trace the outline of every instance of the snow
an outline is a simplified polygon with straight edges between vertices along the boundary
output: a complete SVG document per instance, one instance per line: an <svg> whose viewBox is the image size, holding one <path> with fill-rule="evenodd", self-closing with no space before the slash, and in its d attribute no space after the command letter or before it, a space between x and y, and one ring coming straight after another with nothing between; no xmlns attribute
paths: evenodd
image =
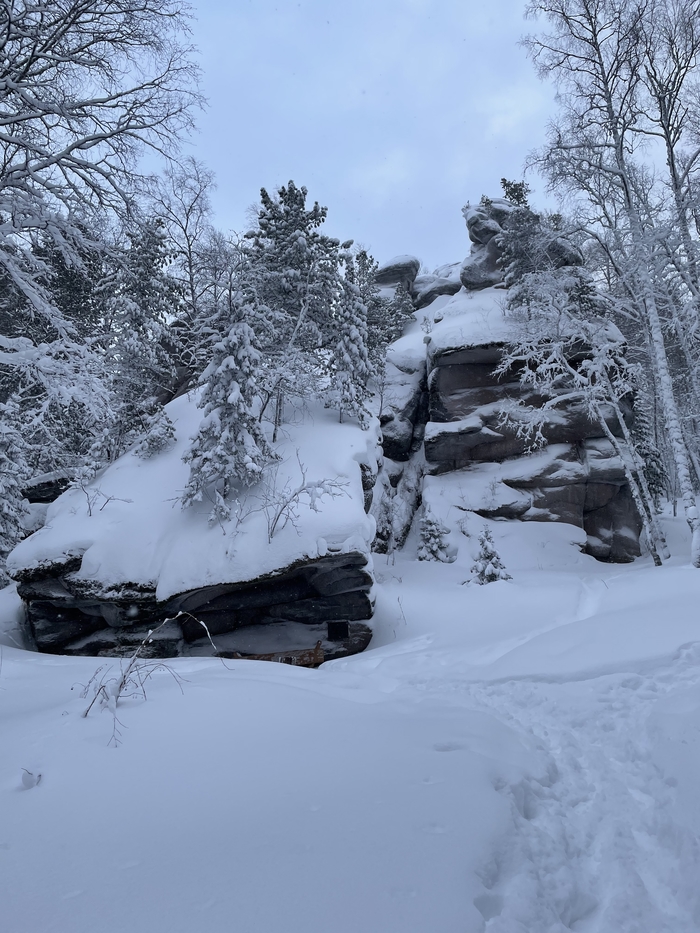
<svg viewBox="0 0 700 933"><path fill-rule="evenodd" d="M203 502L183 510L178 499L186 485L189 468L181 458L203 415L192 393L165 406L177 432L177 442L171 450L145 460L127 453L83 489L70 489L48 508L45 527L19 544L8 560L8 568L33 567L59 560L67 553L82 554L82 566L76 578L105 590L127 583L155 587L158 600L209 584L240 582L286 567L296 561L320 556L317 542L322 539L329 550L348 550L347 543L367 554L374 534L374 521L365 514L359 462L371 464L376 455L377 430L363 431L353 423L338 424L338 414L318 407L295 419L277 447L282 459L274 475L274 490L254 488L241 504L241 523L234 520L224 528L207 524L211 503ZM268 513L272 511L271 496L300 487L303 481L302 466L308 482L329 479L343 484L338 496L323 496L315 512L302 499L296 523L279 529L268 541Z"/></svg>
<svg viewBox="0 0 700 933"><path fill-rule="evenodd" d="M112 933L223 933L232 929L270 933L426 933L563 933L571 928L584 933L692 933L700 924L697 773L700 766L700 640L697 623L698 575L681 557L655 569L647 556L630 565L604 565L579 552L582 531L563 524L488 522L460 509L455 474L431 478L425 495L446 523L458 558L453 564L416 560L417 530L395 557L374 556L378 583L374 641L363 654L325 664L317 671L261 662L176 658L148 681L146 700L136 695L118 705L121 743L111 747L113 719L108 709L81 716L90 699L79 695L98 665L119 662L32 654L16 646L17 600L11 587L0 594L0 744L0 857L4 929ZM465 585L485 524L512 579L483 586ZM686 523L668 516L663 520L674 551L688 554Z"/></svg>
<svg viewBox="0 0 700 933"><path fill-rule="evenodd" d="M428 344L429 367L432 360L441 354L457 348L483 346L506 341L510 335L510 325L505 315L505 297L502 289L492 287L476 292L471 292L463 289L454 296L439 304L440 320L432 327ZM434 312L438 306L436 301L430 305L430 311Z"/></svg>

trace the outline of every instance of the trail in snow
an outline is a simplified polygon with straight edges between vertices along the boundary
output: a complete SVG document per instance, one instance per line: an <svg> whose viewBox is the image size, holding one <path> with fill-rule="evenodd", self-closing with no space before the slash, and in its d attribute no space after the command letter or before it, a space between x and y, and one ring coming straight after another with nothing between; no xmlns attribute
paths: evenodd
<svg viewBox="0 0 700 933"><path fill-rule="evenodd" d="M427 570L396 567L407 615L407 634L415 639L425 618L433 621L427 645L407 640L378 649L373 659L375 673L398 679L405 700L488 712L540 753L541 768L512 783L494 774L493 785L511 807L511 826L491 853L485 853L479 876L484 889L473 901L483 920L479 933L694 933L700 930L700 654L696 577L679 565L656 572L641 566L544 577L521 575L517 581L450 595L449 567L431 587ZM387 582L386 616L400 589ZM542 595L534 583L542 579Z"/></svg>
<svg viewBox="0 0 700 933"><path fill-rule="evenodd" d="M689 824L687 810L679 815L677 779L666 770L655 745L669 739L667 728L654 729L655 710L669 700L700 707L700 646L699 642L680 651L676 661L646 676L619 674L571 683L551 683L522 680L495 685L446 683L435 688L457 691L470 706L486 710L532 740L548 760L545 775L496 788L510 799L515 831L484 867L481 879L486 892L474 902L484 917L486 933L561 933L572 930L588 933L696 933L700 926L700 849L696 826Z"/></svg>

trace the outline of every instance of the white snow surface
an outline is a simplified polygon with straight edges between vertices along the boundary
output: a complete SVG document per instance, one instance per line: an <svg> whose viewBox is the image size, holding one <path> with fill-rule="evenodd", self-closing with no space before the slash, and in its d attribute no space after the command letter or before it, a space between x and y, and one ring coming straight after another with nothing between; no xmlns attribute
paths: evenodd
<svg viewBox="0 0 700 933"><path fill-rule="evenodd" d="M432 327L427 344L429 362L441 353L457 348L483 346L506 341L512 334L511 326L505 314L506 295L503 289L491 287L475 292L463 288L455 295L442 301L436 300L425 310L429 315L439 311L439 321Z"/></svg>
<svg viewBox="0 0 700 933"><path fill-rule="evenodd" d="M83 555L78 579L96 582L104 590L126 583L155 586L158 600L205 585L244 581L288 566L295 561L324 555L329 550L357 550L368 553L374 533L374 520L365 514L359 463L376 463L377 430L363 431L353 423L338 423L338 413L317 406L286 427L281 442L276 447L283 459L272 474L277 495L296 488L302 483L302 465L308 482L329 479L341 484L336 497L325 495L318 503L318 511L311 510L304 496L297 510L298 518L268 540L266 502L262 489L250 489L242 500L243 521L211 526L206 521L213 504L206 501L183 510L179 500L190 470L181 458L203 415L194 393L170 403L166 408L178 434L174 448L145 461L128 452L85 487L68 490L48 508L45 527L19 544L8 559L8 569L33 567L56 560L66 553Z"/></svg>
<svg viewBox="0 0 700 933"><path fill-rule="evenodd" d="M451 564L416 561L416 530L396 559L375 556L378 600L373 643L365 653L309 670L262 662L190 658L172 660L146 683L147 697L124 698L117 708L121 743L110 745L114 722L109 708L82 716L92 695L79 696L98 666L112 665L108 677L119 673L119 661L37 655L17 647L17 599L11 587L0 594L0 884L3 931L10 933L231 933L593 933L690 933L700 928L700 807L696 784L700 766L700 576L687 562L688 540L682 519L664 519L675 558L658 570L646 556L630 565L604 565L580 553L581 531L563 524L487 522L462 509L459 487L445 477L433 479L425 494L448 526L458 559ZM485 523L513 580L483 586L467 583Z"/></svg>
<svg viewBox="0 0 700 933"><path fill-rule="evenodd" d="M18 627L21 611L13 586L0 592L0 928L8 933L526 933L694 933L700 930L700 573L689 565L689 534L683 519L662 518L673 559L656 569L647 555L628 565L607 565L581 553L584 531L563 523L486 521L471 509L519 495L502 482L545 468L568 470L554 447L530 457L426 479L423 500L446 526L453 563L417 561L417 520L401 553L374 557L377 603L372 644L364 653L310 670L257 661L180 658L153 670L145 691L87 709L97 682L120 676L125 661L40 655L23 649ZM161 596L203 583L208 572L238 574L304 553L370 537L354 461L371 456L373 438L318 411L324 429L290 428L285 469L294 478L298 445L312 477L347 475L350 495L302 518L303 528L279 538L274 554L258 545L260 530L232 538L233 552L223 562L220 530L169 501L187 476L176 451L159 461L123 460L97 482L106 497L128 486L133 503L101 499L88 517L83 492L70 492L49 510L49 526L16 549L15 561L48 560L70 538L100 580L157 581ZM493 342L502 325L498 291L438 300L424 313L443 317L430 332L428 350ZM511 579L480 587L470 580L483 525L488 526ZM424 349L424 334L416 322L392 352L410 372ZM172 406L181 443L196 428L191 402Z"/></svg>

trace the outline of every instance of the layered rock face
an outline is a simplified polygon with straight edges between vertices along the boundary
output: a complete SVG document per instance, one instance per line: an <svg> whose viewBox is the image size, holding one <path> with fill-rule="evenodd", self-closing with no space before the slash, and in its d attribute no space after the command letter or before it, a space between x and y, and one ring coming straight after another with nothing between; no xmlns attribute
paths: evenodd
<svg viewBox="0 0 700 933"><path fill-rule="evenodd" d="M568 401L541 427L552 458L529 457L528 439L519 435L516 426L503 423L501 404L508 399L521 399L534 406L543 401L530 392L526 397L514 371L499 378L494 373L501 359L503 344L494 343L451 348L428 356L426 383L421 383L415 366L411 381L395 372L390 397L394 402L387 425L391 436L385 450L393 460L408 460L412 450L418 450L417 438L423 438L422 452L427 472L478 471L481 465L501 463L499 481L514 494L497 497L498 501L475 504L472 510L486 518L567 522L585 530L587 537L586 552L601 560L624 563L640 555L639 538L642 526L625 475L624 466L608 440L601 436L601 425L589 417L583 401ZM402 444L398 446L396 431L400 413L409 409L417 414L421 409L421 388L427 384L427 424L402 428ZM605 421L615 436L621 429L611 408Z"/></svg>
<svg viewBox="0 0 700 933"><path fill-rule="evenodd" d="M26 606L26 637L41 652L103 656L129 656L153 629L159 628L142 653L148 658L212 653L210 636L214 639L219 656L259 657L296 663L296 658L315 649L315 663L364 650L372 635L364 621L372 616L372 603L369 596L372 580L365 554L349 552L302 562L248 583L201 587L158 602L154 588L126 584L106 590L79 579L80 557L69 558L60 563L18 573L18 591Z"/></svg>
<svg viewBox="0 0 700 933"><path fill-rule="evenodd" d="M385 501L374 509L383 538L377 542L379 549L386 549L389 527L396 545L408 534L406 516L397 522L396 503L401 497L421 501L416 481L417 470L435 474L466 470L471 476L488 472L491 491L469 509L487 518L567 522L585 530L587 537L586 551L599 560L626 562L640 555L639 538L642 526L625 475L624 466L597 421L590 418L584 399L565 396L540 429L547 447L547 456L532 456L532 439L517 425L517 410L512 406L507 420L503 408L516 401L537 408L546 400L522 386L518 368L496 375L509 334L499 236L507 227L516 207L502 198L463 209L472 250L464 262L443 267L413 280L412 297L417 310L424 309L426 337L404 338L390 349L381 417L386 463L382 479ZM555 268L582 264L583 258L577 248L563 238L554 238L548 246L548 259ZM622 430L612 408L603 411L607 428L617 437ZM631 402L621 405L627 423L633 423ZM485 467L500 464L496 472Z"/></svg>

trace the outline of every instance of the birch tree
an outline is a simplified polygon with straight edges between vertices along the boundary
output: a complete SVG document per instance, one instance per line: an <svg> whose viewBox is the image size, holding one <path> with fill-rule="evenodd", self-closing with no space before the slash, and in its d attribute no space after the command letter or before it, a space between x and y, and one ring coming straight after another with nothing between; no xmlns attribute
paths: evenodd
<svg viewBox="0 0 700 933"><path fill-rule="evenodd" d="M547 147L532 160L543 171L552 189L584 198L587 204L589 227L609 256L632 309L644 329L649 361L653 371L685 514L692 533L692 562L700 568L700 517L696 505L690 458L665 337L655 271L658 267L656 222L662 207L655 199L652 172L636 157L649 132L648 61L644 39L653 23L653 5L645 0L533 0L528 9L531 16L544 15L551 31L526 39L526 45L541 75L552 75L560 90L561 114L551 128Z"/></svg>

